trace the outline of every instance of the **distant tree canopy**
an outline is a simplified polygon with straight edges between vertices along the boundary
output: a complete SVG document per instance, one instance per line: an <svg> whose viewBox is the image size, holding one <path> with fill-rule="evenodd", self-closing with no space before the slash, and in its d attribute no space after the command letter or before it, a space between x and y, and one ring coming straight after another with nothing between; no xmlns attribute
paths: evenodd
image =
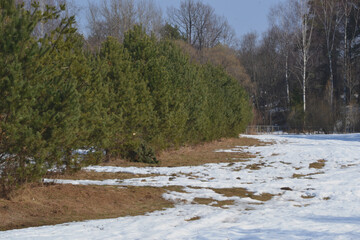
<svg viewBox="0 0 360 240"><path fill-rule="evenodd" d="M251 118L251 106L246 92L239 83L246 82L246 75L237 74L231 67L227 69L212 64L210 60L201 64L190 61L190 57L175 43L167 38L161 40L154 34L148 34L144 27L137 25L133 26L121 36L104 36L98 51L87 47L89 43L73 27L74 17L61 18L66 6L41 8L35 1L30 8L25 8L14 1L0 1L0 190L5 197L15 188L27 182L40 180L49 169L55 167L61 171L78 169L85 164L94 164L112 157L122 157L137 161L157 163L155 151L188 143L192 144L224 137L236 136L245 129ZM46 34L39 36L33 34L37 26L50 19L59 25ZM240 63L229 59L229 66L236 66ZM170 36L175 36L173 29L169 28Z"/></svg>
<svg viewBox="0 0 360 240"><path fill-rule="evenodd" d="M239 57L256 88L253 97L254 104L258 113L255 119L256 124L272 124L285 125L294 129L322 130L326 132L339 131L360 131L360 97L359 53L360 23L360 0L288 0L276 6L271 10L269 18L272 24L269 29L260 39L255 33L250 33L242 37L239 52Z"/></svg>
<svg viewBox="0 0 360 240"><path fill-rule="evenodd" d="M168 9L168 16L170 23L174 26L178 27L182 35L187 42L197 49L211 48L219 44L226 44L230 45L234 39L235 35L234 30L230 26L225 18L217 15L214 8L207 4L202 3L201 1L189 0L185 0L180 3L180 8L172 7Z"/></svg>
<svg viewBox="0 0 360 240"><path fill-rule="evenodd" d="M163 24L161 9L153 0L106 0L104 1L100 1L89 3L89 7L87 16L88 20L88 27L90 32L88 41L93 45L99 47L102 42L108 37L110 36L122 41L126 32L134 27L134 25L142 25L148 34L154 33L158 35Z"/></svg>

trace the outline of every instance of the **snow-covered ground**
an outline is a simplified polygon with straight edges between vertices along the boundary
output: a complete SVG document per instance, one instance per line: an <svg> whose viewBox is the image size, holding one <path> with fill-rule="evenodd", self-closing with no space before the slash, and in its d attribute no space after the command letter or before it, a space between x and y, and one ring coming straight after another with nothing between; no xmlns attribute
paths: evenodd
<svg viewBox="0 0 360 240"><path fill-rule="evenodd" d="M244 162L214 164L192 167L159 168L111 167L88 166L88 170L108 172L127 172L139 174L155 173L159 176L121 180L89 181L57 180L58 183L113 185L126 186L184 186L184 192L170 191L163 196L176 202L175 208L150 213L144 216L126 217L103 220L95 220L0 232L0 239L325 239L360 239L360 134L350 134L348 135L270 135L249 136L267 141L275 141L274 145L218 150L222 151L246 151L257 154L257 157ZM270 193L275 195L271 200L263 202L247 197L243 198L236 196L227 197L215 191L222 188L245 188L255 194ZM223 207L196 204L192 203L195 198L210 198L214 200L214 204L218 201L233 200L233 204ZM324 168L310 168L309 165L319 160L325 163ZM255 163L260 169L256 170L248 167Z"/></svg>

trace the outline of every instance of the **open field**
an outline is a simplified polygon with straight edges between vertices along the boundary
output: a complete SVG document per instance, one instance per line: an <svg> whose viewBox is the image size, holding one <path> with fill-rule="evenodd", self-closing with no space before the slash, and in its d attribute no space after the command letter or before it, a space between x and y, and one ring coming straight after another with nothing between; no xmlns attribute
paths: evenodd
<svg viewBox="0 0 360 240"><path fill-rule="evenodd" d="M29 228L0 232L0 239L182 239L360 239L360 210L358 206L360 199L360 158L358 153L360 148L360 133L350 135L313 135L251 136L256 139L254 144L237 144L236 140L230 143L219 142L219 145L205 146L202 153L201 146L193 152L192 148L173 151L166 153L159 166L131 166L118 160L104 166L92 166L84 169L76 175L45 179L50 188L68 189L76 195L70 195L68 199L74 199L81 194L101 203L101 199L95 191L106 193L110 190L117 201L106 203L112 207L104 208L105 219L114 215L123 216L118 218L69 223L38 228ZM145 207L128 214L118 210L110 211L114 205L121 205L122 194L126 195L126 203L131 202L134 206L143 203ZM32 192L32 188L25 188L26 194L15 196L13 201L21 202L21 196L28 196L22 201L31 202L31 196L36 197L40 193ZM88 218L100 219L101 208L99 203L99 212L94 208L94 215ZM160 203L151 209L145 203L151 205L156 202ZM82 207L78 204L78 209L83 208L91 211L91 206ZM180 165L181 159L188 159L185 165ZM196 164L196 158L202 158L201 164ZM262 145L258 140L269 143ZM112 194L105 199L113 199ZM65 221L81 220L74 218ZM133 205L128 205L129 212ZM143 212L150 212L142 216ZM3 206L0 211L5 211Z"/></svg>
<svg viewBox="0 0 360 240"><path fill-rule="evenodd" d="M10 200L0 199L0 230L5 230L55 224L92 219L96 219L111 218L125 216L140 215L157 210L161 210L165 208L173 207L174 203L163 198L162 195L170 189L180 191L181 188L161 187L140 187L126 186L122 187L112 186L63 185L49 183L51 184L34 184L28 185L13 194L13 196ZM214 150L226 147L263 145L266 144L258 140L250 138L234 138L230 139L224 139L195 146L191 146L183 147L177 150L163 151L159 157L160 163L156 166L174 166L199 165L207 163L224 162L233 162L239 159L248 159L256 156L251 154L243 152L229 153L219 153ZM99 172L82 170L76 173L56 174L49 174L49 178L55 179L86 180L100 180L115 179L118 181L126 179L145 178L159 176L159 174L135 174L127 172ZM122 159L115 159L103 165L122 166L152 166L154 165L129 162Z"/></svg>

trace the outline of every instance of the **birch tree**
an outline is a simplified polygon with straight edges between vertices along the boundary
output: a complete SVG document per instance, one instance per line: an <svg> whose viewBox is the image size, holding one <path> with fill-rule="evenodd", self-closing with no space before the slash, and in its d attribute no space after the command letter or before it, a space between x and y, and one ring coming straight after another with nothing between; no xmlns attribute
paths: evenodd
<svg viewBox="0 0 360 240"><path fill-rule="evenodd" d="M340 4L338 0L319 0L320 6L316 8L316 16L320 21L322 25L326 42L326 51L328 60L329 70L330 80L329 78L330 86L329 91L330 105L333 109L334 89L334 81L333 60L333 56L335 40L336 35L343 16L343 12L341 11Z"/></svg>
<svg viewBox="0 0 360 240"><path fill-rule="evenodd" d="M360 12L360 4L358 0L342 0L341 3L344 16L342 21L343 37L343 95L345 104L352 102L352 93L354 89L360 83L354 77L352 73L352 62L351 57L352 59L351 49L354 44L354 41L356 41L356 35L359 30Z"/></svg>
<svg viewBox="0 0 360 240"><path fill-rule="evenodd" d="M306 101L307 97L308 64L310 57L310 48L312 39L312 35L314 26L314 12L310 8L307 0L295 0L296 11L296 15L298 20L296 28L297 26L299 33L297 39L298 50L300 48L299 59L298 57L299 68L301 71L302 92L303 98L303 110L306 114L307 105Z"/></svg>
<svg viewBox="0 0 360 240"><path fill-rule="evenodd" d="M294 41L294 37L296 32L296 28L295 28L297 20L296 15L294 15L294 9L296 9L294 4L297 2L291 1L286 1L288 2L281 3L274 7L270 11L269 18L271 25L277 29L280 37L281 51L284 57L285 67L284 76L285 74L285 79L287 102L288 107L290 107L290 87L289 83L290 71L290 66L289 60L292 50L292 46Z"/></svg>

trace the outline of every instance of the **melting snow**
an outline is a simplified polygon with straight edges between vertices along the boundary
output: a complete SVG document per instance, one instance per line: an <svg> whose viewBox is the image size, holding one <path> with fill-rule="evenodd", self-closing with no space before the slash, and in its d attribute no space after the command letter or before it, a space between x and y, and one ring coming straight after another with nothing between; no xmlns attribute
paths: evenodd
<svg viewBox="0 0 360 240"><path fill-rule="evenodd" d="M228 149L221 149L217 151L245 151L257 153L257 157L245 162L210 164L199 166L166 168L159 167L147 168L125 167L107 167L93 166L85 169L89 171L106 172L124 172L138 174L157 174L157 176L121 180L111 179L101 181L79 180L44 180L67 184L85 184L131 186L184 186L184 192L167 191L164 197L177 203L175 208L150 213L144 216L124 217L114 219L86 221L0 232L0 239L325 239L360 239L360 134L351 134L347 135L269 135L247 136L267 141L273 141L275 145ZM255 194L270 193L276 195L269 201L263 202L247 197L232 196L228 197L215 191L221 188L245 188ZM233 204L223 207L207 205L193 204L194 198L210 198L216 201L232 200ZM313 168L309 165L320 160L325 161L324 168ZM254 164L259 167L258 171L248 166Z"/></svg>

